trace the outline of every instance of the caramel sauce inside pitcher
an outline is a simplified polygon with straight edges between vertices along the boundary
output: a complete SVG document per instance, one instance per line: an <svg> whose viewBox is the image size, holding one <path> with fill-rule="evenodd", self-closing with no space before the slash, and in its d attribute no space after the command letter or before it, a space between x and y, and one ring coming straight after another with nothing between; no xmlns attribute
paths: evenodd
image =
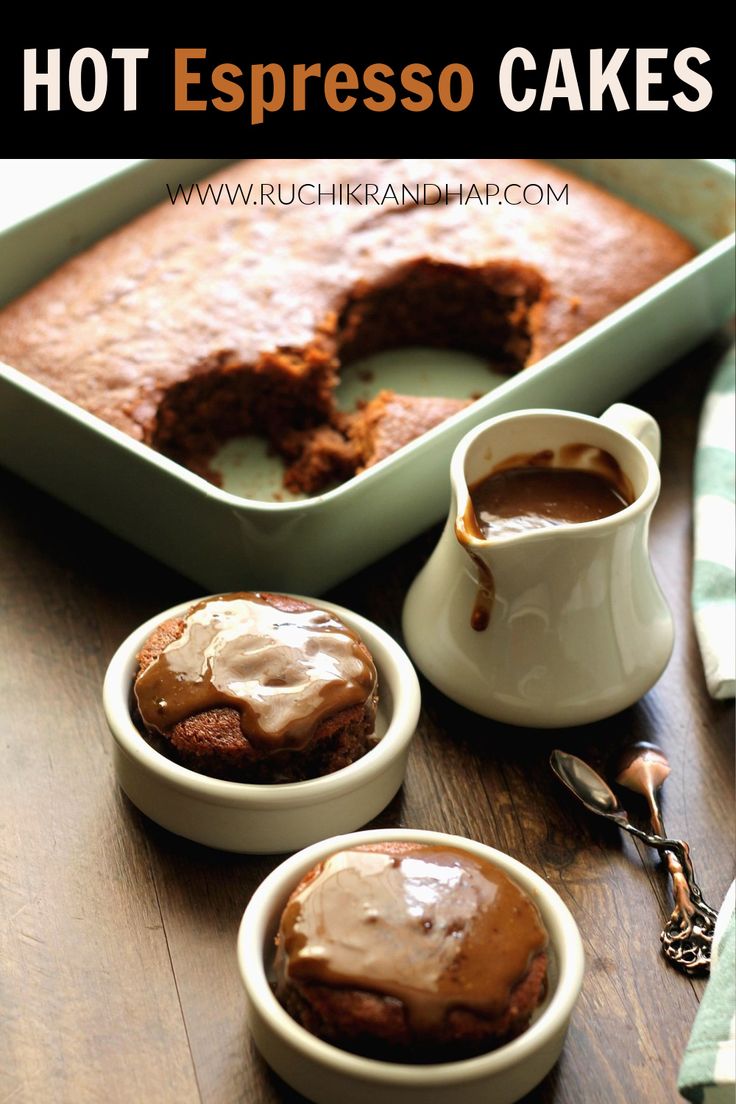
<svg viewBox="0 0 736 1104"><path fill-rule="evenodd" d="M471 617L471 626L477 631L484 631L490 622L495 590L492 571L473 548L467 537L490 541L501 537L518 536L535 530L596 521L619 512L632 503L635 496L631 483L614 457L606 451L584 443L573 443L561 447L556 454L550 449L512 455L496 466L486 476L469 486L469 499L464 515L456 520L456 537L471 557L478 573L478 590Z"/></svg>

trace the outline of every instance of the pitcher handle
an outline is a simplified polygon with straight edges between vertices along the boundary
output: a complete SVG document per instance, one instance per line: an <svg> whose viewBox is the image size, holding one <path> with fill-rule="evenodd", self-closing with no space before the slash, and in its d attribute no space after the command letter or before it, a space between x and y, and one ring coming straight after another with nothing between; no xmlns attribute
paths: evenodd
<svg viewBox="0 0 736 1104"><path fill-rule="evenodd" d="M604 424L636 438L649 450L655 461L659 466L661 445L661 436L658 424L652 416L638 408L624 403L615 403L605 411L599 420Z"/></svg>

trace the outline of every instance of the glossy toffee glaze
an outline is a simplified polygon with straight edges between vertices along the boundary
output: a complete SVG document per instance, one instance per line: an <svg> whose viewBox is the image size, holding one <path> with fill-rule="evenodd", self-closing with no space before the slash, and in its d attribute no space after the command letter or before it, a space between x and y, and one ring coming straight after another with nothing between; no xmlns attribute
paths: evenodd
<svg viewBox="0 0 736 1104"><path fill-rule="evenodd" d="M590 522L619 512L632 503L635 497L631 483L614 457L605 450L583 443L572 443L561 447L556 453L550 449L512 455L497 465L482 479L469 486L469 498L463 515L456 520L455 530L458 541L466 549L478 571L478 590L471 616L471 625L477 631L484 631L489 624L495 589L491 568L472 549L468 537L483 540L519 535L535 529Z"/></svg>
<svg viewBox="0 0 736 1104"><path fill-rule="evenodd" d="M147 727L164 734L189 716L225 706L239 711L243 733L253 746L265 753L308 746L319 724L336 713L365 702L375 690L377 675L369 653L356 634L330 613L288 597L256 593L238 593L207 599L195 605L183 619L184 629L136 679L134 690L141 716Z"/></svg>
<svg viewBox="0 0 736 1104"><path fill-rule="evenodd" d="M460 1007L491 1018L505 1011L514 986L525 977L535 956L545 949L548 938L535 904L499 867L458 849L417 844L401 850L379 845L339 852L320 863L291 896L282 917L278 940L282 966L292 982L371 992L403 1001L411 1028L420 1033L439 1028L450 1010Z"/></svg>

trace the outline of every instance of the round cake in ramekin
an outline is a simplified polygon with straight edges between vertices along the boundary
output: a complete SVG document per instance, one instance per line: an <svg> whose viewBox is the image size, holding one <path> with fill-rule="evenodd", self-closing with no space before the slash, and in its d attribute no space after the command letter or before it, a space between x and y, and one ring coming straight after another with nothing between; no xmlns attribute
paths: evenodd
<svg viewBox="0 0 736 1104"><path fill-rule="evenodd" d="M405 841L389 841L358 846L329 855L308 871L290 895L279 924L274 967L276 996L294 1019L317 1037L364 1056L399 1062L447 1062L486 1052L522 1034L545 995L548 935L535 902L498 865L458 847Z"/></svg>
<svg viewBox="0 0 736 1104"><path fill-rule="evenodd" d="M134 681L135 702L140 720L155 747L190 769L219 778L245 782L270 783L296 782L332 773L356 761L374 746L378 683L373 657L357 633L331 612L292 597L261 592L239 592L206 598L181 615L164 620L149 636L138 653L139 668Z"/></svg>

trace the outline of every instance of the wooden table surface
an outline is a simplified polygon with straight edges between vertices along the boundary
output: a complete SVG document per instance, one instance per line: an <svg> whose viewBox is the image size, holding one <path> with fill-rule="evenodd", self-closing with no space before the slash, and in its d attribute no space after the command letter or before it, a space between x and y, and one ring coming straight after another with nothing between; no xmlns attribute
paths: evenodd
<svg viewBox="0 0 736 1104"><path fill-rule="evenodd" d="M100 698L102 675L117 644L140 621L199 592L197 587L6 472L0 478L0 682L3 758L0 767L0 1103L61 1102L261 1104L302 1099L271 1075L249 1040L235 955L236 929L250 894L279 858L235 856L188 843L147 822L117 789ZM666 878L651 854L641 852L614 827L587 815L553 778L546 762L550 748L561 744L601 766L622 742L634 736L660 742L674 767L665 788L664 811L669 830L691 841L698 877L710 902L719 903L733 874L733 705L708 700L689 613L691 554L691 471L698 412L711 368L722 346L712 340L632 398L659 418L663 431L663 489L651 532L656 569L676 618L676 651L661 682L635 707L603 723L560 733L510 729L467 713L423 683L424 706L404 788L376 824L446 830L490 843L528 864L561 893L581 928L587 960L584 985L561 1062L527 1101L572 1104L667 1104L677 1099L675 1077L703 987L670 969L660 956L658 935L671 906ZM329 597L372 618L397 637L403 594L436 540L435 529L334 590Z"/></svg>

